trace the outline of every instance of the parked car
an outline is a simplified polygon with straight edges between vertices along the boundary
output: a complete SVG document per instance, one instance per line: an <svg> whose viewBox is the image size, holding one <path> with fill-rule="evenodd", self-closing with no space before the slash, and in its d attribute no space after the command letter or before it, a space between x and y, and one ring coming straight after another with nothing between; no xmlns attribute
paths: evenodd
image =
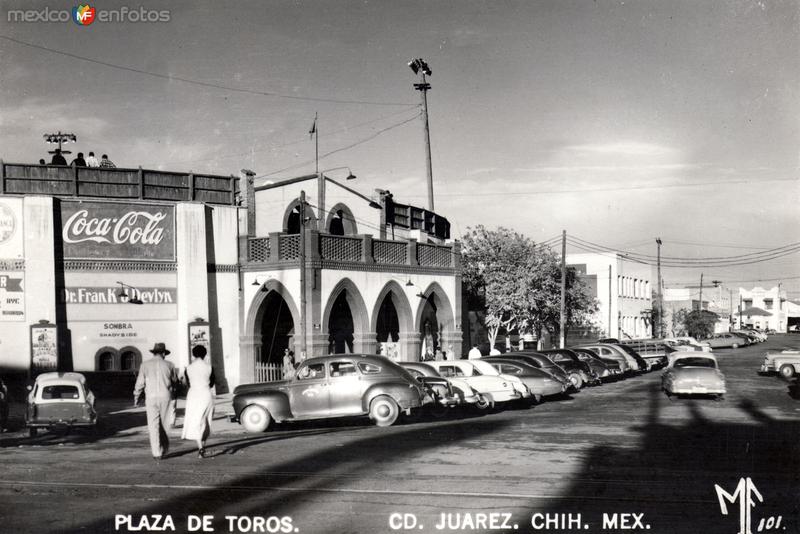
<svg viewBox="0 0 800 534"><path fill-rule="evenodd" d="M562 395L566 392L567 386L543 370L523 361L510 359L497 358L493 358L489 363L500 373L504 375L511 375L520 378L527 386L531 392L535 402L540 402L542 398L547 397Z"/></svg>
<svg viewBox="0 0 800 534"><path fill-rule="evenodd" d="M574 347L569 347L581 360L587 363L600 378L602 380L615 378L622 374L619 363L611 359L603 359L595 352L589 349L585 349Z"/></svg>
<svg viewBox="0 0 800 534"><path fill-rule="evenodd" d="M294 377L287 381L242 385L234 389L232 420L240 422L248 432L263 432L274 422L328 418L346 416L368 415L379 426L389 426L396 421L401 411L409 412L433 401L415 378L399 365L386 357L373 355L348 355L338 354L307 359L300 364Z"/></svg>
<svg viewBox="0 0 800 534"><path fill-rule="evenodd" d="M519 378L499 374L488 362L481 360L434 361L428 362L444 377L449 378L453 377L462 379L481 394L483 401L475 406L481 409L494 407L498 403L508 402L523 398L519 385L515 386L515 381L524 386Z"/></svg>
<svg viewBox="0 0 800 534"><path fill-rule="evenodd" d="M577 347L591 350L599 354L602 359L611 359L618 362L623 373L627 375L632 374L639 370L639 366L635 359L615 344L595 343L581 345Z"/></svg>
<svg viewBox="0 0 800 534"><path fill-rule="evenodd" d="M578 390L585 385L595 385L600 383L600 378L591 369L588 364L584 362L573 352L569 349L551 349L541 351L558 365L567 371L573 384Z"/></svg>
<svg viewBox="0 0 800 534"><path fill-rule="evenodd" d="M741 346L745 346L749 344L748 339L729 333L719 333L705 340L711 348L737 348Z"/></svg>
<svg viewBox="0 0 800 534"><path fill-rule="evenodd" d="M448 378L442 377L433 366L422 362L398 362L405 369L428 389L428 394L432 396L435 402L443 406L454 406L464 404L477 404L480 400L480 394L463 380L454 377Z"/></svg>
<svg viewBox="0 0 800 534"><path fill-rule="evenodd" d="M567 372L545 355L541 353L533 351L518 351L499 356L485 357L481 359L485 361L490 361L494 358L503 358L524 361L535 367L539 368L546 372L565 385L569 389L575 390L574 386L570 380Z"/></svg>
<svg viewBox="0 0 800 534"><path fill-rule="evenodd" d="M721 398L726 392L726 388L724 376L718 367L716 357L712 355L692 351L694 352L677 352L670 355L669 362L662 375L662 389L668 396L675 395L714 395Z"/></svg>
<svg viewBox="0 0 800 534"><path fill-rule="evenodd" d="M666 338L662 341L679 350L685 351L690 350L708 352L712 352L713 350L708 342L704 341L697 341L694 337L688 336L678 336L676 337Z"/></svg>
<svg viewBox="0 0 800 534"><path fill-rule="evenodd" d="M743 337L747 339L749 344L753 344L762 342L766 340L766 336L758 332L751 330L737 330L735 331L731 331L731 333L737 336Z"/></svg>
<svg viewBox="0 0 800 534"><path fill-rule="evenodd" d="M667 365L668 359L668 355L677 350L668 344L660 340L626 340L620 344L633 350L647 362L648 369L658 369Z"/></svg>
<svg viewBox="0 0 800 534"><path fill-rule="evenodd" d="M628 345L620 343L618 344L612 344L623 350L629 356L635 360L637 368L641 372L646 372L652 369L650 361L646 360L635 350Z"/></svg>
<svg viewBox="0 0 800 534"><path fill-rule="evenodd" d="M87 385L84 374L72 372L47 372L37 376L33 385L28 387L29 391L25 415L25 422L31 437L35 437L40 429L47 430L56 428L66 431L73 427L94 428L97 423L97 414L95 410L95 397Z"/></svg>
<svg viewBox="0 0 800 534"><path fill-rule="evenodd" d="M779 373L783 378L790 379L800 374L800 350L790 349L777 352L773 351L767 352L764 360L760 368L760 373L768 374L773 373Z"/></svg>

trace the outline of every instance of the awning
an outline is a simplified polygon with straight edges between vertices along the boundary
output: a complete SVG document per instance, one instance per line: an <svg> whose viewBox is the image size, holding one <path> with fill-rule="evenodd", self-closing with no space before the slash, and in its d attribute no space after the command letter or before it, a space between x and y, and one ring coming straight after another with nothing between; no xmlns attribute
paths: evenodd
<svg viewBox="0 0 800 534"><path fill-rule="evenodd" d="M769 312L757 307L751 307L744 310L739 314L742 316L772 316L772 313Z"/></svg>

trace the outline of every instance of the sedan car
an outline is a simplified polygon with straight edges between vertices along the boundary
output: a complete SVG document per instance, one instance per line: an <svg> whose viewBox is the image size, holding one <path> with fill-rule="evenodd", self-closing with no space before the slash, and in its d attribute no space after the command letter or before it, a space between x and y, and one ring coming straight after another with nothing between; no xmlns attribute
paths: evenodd
<svg viewBox="0 0 800 534"><path fill-rule="evenodd" d="M443 376L447 378L459 378L463 380L480 393L486 404L480 403L475 406L482 409L492 407L497 403L508 402L523 398L523 394L519 391L523 385L520 379L506 375L502 375L487 362L482 360L456 360L454 361L434 361L426 362L435 368ZM521 385L515 386L515 381ZM531 396L529 390L527 396Z"/></svg>
<svg viewBox="0 0 800 534"><path fill-rule="evenodd" d="M582 361L574 352L569 349L551 349L542 351L542 353L548 356L555 363L567 371L571 381L578 390L585 385L594 385L600 383L600 378L591 369L588 364Z"/></svg>
<svg viewBox="0 0 800 534"><path fill-rule="evenodd" d="M300 364L294 377L289 380L238 386L234 391L233 403L234 413L231 419L240 422L248 432L263 432L274 422L329 418L346 416L367 415L379 426L390 426L397 420L401 411L409 412L432 401L418 381L397 363L383 356L369 355L346 355L340 354L307 359Z"/></svg>
<svg viewBox="0 0 800 534"><path fill-rule="evenodd" d="M719 333L705 340L711 348L736 348L748 345L748 342L746 338L740 337L730 333Z"/></svg>
<svg viewBox="0 0 800 534"><path fill-rule="evenodd" d="M711 395L722 397L726 392L726 388L724 376L718 367L716 357L712 355L698 352L677 352L670 355L669 362L662 375L662 389L668 396L675 395Z"/></svg>
<svg viewBox="0 0 800 534"><path fill-rule="evenodd" d="M578 348L588 349L600 355L601 359L612 359L618 363L623 374L629 375L638 370L638 363L624 351L615 345L602 343L594 343L590 344L580 345Z"/></svg>
<svg viewBox="0 0 800 534"><path fill-rule="evenodd" d="M570 380L567 372L562 368L556 364L547 356L539 352L531 351L519 351L504 354L500 356L485 357L481 359L485 361L490 361L494 358L500 358L524 361L535 367L539 368L551 375L572 390L576 389Z"/></svg>
<svg viewBox="0 0 800 534"><path fill-rule="evenodd" d="M572 347L571 349L582 361L586 362L599 377L602 380L612 379L622 374L619 363L613 360L607 359L602 359L598 354L591 350Z"/></svg>
<svg viewBox="0 0 800 534"><path fill-rule="evenodd" d="M25 421L31 437L35 437L39 429L51 429L56 428L66 430L74 427L95 428L97 421L97 416L94 405L95 401L94 395L88 387L84 375L73 372L60 373L56 372L47 372L37 376L33 385L28 387L29 391L25 416Z"/></svg>
<svg viewBox="0 0 800 534"><path fill-rule="evenodd" d="M778 373L783 377L787 379L793 379L800 371L800 351L793 349L788 349L777 352L771 351L766 353L765 358L760 368L760 373L767 374Z"/></svg>
<svg viewBox="0 0 800 534"><path fill-rule="evenodd" d="M567 390L567 386L556 379L552 375L530 364L517 360L498 358L493 358L489 363L500 373L506 375L511 375L520 378L527 386L530 390L535 402L540 402L542 398L546 397L563 395Z"/></svg>
<svg viewBox="0 0 800 534"><path fill-rule="evenodd" d="M443 377L435 368L427 363L419 362L398 362L405 369L428 389L429 393L437 404L444 406L453 406L461 404L477 404L480 400L480 394L463 380L454 377L448 378Z"/></svg>

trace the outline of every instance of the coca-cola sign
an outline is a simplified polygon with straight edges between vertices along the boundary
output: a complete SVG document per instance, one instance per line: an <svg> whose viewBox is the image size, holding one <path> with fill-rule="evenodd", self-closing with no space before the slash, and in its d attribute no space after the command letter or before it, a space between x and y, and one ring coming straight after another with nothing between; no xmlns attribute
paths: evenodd
<svg viewBox="0 0 800 534"><path fill-rule="evenodd" d="M80 259L175 260L175 221L174 206L145 205L126 203L102 202L82 202L62 201L61 206L62 236L65 258Z"/></svg>

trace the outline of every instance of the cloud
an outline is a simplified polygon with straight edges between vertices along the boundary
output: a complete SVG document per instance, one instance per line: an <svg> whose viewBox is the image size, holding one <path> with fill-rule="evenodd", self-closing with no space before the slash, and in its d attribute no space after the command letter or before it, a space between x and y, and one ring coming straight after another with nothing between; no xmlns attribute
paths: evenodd
<svg viewBox="0 0 800 534"><path fill-rule="evenodd" d="M573 152L588 154L612 155L633 156L662 156L674 154L675 150L670 147L654 144L638 142L624 141L623 142L603 143L572 145L566 146L565 150Z"/></svg>

